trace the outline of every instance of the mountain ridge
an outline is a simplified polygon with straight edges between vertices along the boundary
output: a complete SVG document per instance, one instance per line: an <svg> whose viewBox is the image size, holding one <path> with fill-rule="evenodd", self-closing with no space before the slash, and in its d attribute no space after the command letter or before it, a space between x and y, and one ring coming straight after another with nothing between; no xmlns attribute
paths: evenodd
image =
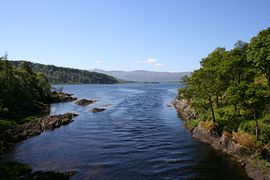
<svg viewBox="0 0 270 180"><path fill-rule="evenodd" d="M161 72L155 71L139 70L125 71L117 70L107 71L100 69L94 69L89 71L94 72L96 72L106 74L117 78L118 79L124 80L127 81L146 82L180 82L182 77L191 75L191 72Z"/></svg>

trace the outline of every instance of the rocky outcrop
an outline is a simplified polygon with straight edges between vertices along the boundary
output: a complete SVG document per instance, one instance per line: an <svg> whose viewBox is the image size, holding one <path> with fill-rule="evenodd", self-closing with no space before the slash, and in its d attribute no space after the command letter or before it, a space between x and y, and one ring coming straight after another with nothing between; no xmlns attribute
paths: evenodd
<svg viewBox="0 0 270 180"><path fill-rule="evenodd" d="M175 99L172 103L183 120L196 119L195 113L194 109L190 106L190 100L186 99Z"/></svg>
<svg viewBox="0 0 270 180"><path fill-rule="evenodd" d="M193 138L194 137L205 143L209 144L214 148L222 151L234 156L237 156L243 158L249 158L253 153L254 155L254 151L234 141L232 136L229 133L225 132L220 136L217 134L216 134L210 130L206 130L199 125L192 131Z"/></svg>
<svg viewBox="0 0 270 180"><path fill-rule="evenodd" d="M61 115L45 116L38 119L37 122L30 122L19 125L16 128L12 129L5 130L5 131L0 133L0 153L1 153L9 146L16 143L29 138L40 134L44 131L47 131L52 130L61 126L64 125L68 124L72 122L74 117L78 116L77 114L71 113L66 113Z"/></svg>
<svg viewBox="0 0 270 180"><path fill-rule="evenodd" d="M94 113L101 112L107 110L104 108L94 108L90 110L90 111Z"/></svg>
<svg viewBox="0 0 270 180"><path fill-rule="evenodd" d="M53 91L52 94L52 95L53 100L51 101L55 103L60 102L71 102L77 100L77 98L72 96L74 95L72 94L71 94L60 92Z"/></svg>
<svg viewBox="0 0 270 180"><path fill-rule="evenodd" d="M264 166L263 168L259 161L254 160L254 156L255 157L257 152L254 150L240 144L234 140L233 136L227 135L229 134L225 132L220 136L214 133L210 130L205 129L198 125L192 132L193 137L199 140L212 146L214 149L222 151L230 155L243 166L248 176L254 179L259 180L270 180L270 167Z"/></svg>
<svg viewBox="0 0 270 180"><path fill-rule="evenodd" d="M74 103L81 106L88 106L90 104L97 102L97 100L89 100L85 99L82 99L78 100Z"/></svg>
<svg viewBox="0 0 270 180"><path fill-rule="evenodd" d="M203 128L200 124L193 129L192 130L192 136L197 139L212 146L214 149L222 151L230 155L244 167L247 174L250 177L257 180L270 180L270 167L264 166L258 161L254 160L254 158L258 152L254 149L245 146L238 143L236 138L230 133L224 132L220 135L216 133L210 128ZM177 98L173 103L178 112L182 119L187 121L191 119L196 119L194 109L189 105L189 101L186 99L178 100ZM260 153L261 156L265 156L264 159L270 158L269 151L270 153L270 147L265 147Z"/></svg>

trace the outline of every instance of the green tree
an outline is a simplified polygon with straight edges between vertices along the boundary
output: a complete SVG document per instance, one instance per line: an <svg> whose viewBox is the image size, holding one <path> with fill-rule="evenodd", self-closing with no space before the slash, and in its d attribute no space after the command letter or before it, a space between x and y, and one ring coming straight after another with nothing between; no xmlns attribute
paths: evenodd
<svg viewBox="0 0 270 180"><path fill-rule="evenodd" d="M264 86L260 84L253 84L255 83L250 84L244 81L243 81L238 85L232 86L228 88L228 92L227 97L230 103L231 103L240 108L244 110L248 116L252 116L255 123L256 137L258 141L259 137L259 127L258 122L257 120L259 116L261 116L265 106L267 102L267 98L268 92L265 86Z"/></svg>
<svg viewBox="0 0 270 180"><path fill-rule="evenodd" d="M267 79L269 88L270 88L270 28L268 28L258 33L260 34L256 35L258 36L252 38L247 51L247 56L249 61L253 62L255 66L259 69L261 73L265 75L266 79Z"/></svg>
<svg viewBox="0 0 270 180"><path fill-rule="evenodd" d="M204 72L205 80L209 87L209 91L211 91L211 93L217 106L219 106L219 99L227 87L227 81L225 81L222 72L222 68L221 70L222 65L227 58L228 54L225 48L216 48L213 52L209 54L206 58L202 59L201 64L202 67Z"/></svg>

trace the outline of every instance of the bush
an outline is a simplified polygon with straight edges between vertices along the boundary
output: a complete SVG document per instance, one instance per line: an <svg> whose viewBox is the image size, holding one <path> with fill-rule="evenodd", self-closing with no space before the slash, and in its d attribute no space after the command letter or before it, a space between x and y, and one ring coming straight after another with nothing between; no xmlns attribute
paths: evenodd
<svg viewBox="0 0 270 180"><path fill-rule="evenodd" d="M220 111L219 114L220 118L218 119L217 120L217 126L219 131L225 131L223 130L230 132L237 131L238 128L243 119L241 118L243 118L240 113L236 112L228 111Z"/></svg>
<svg viewBox="0 0 270 180"><path fill-rule="evenodd" d="M0 122L0 130L1 132L8 129L12 128L16 126L16 123L14 122L9 120L1 119Z"/></svg>
<svg viewBox="0 0 270 180"><path fill-rule="evenodd" d="M251 148L255 148L255 144L256 138L253 136L245 132L241 131L237 132L233 132L233 140L238 143L244 146Z"/></svg>
<svg viewBox="0 0 270 180"><path fill-rule="evenodd" d="M32 169L29 165L25 164L18 163L14 162L3 162L5 163L0 163L0 179L16 179L21 176L25 174L29 173L33 170Z"/></svg>
<svg viewBox="0 0 270 180"><path fill-rule="evenodd" d="M187 120L185 123L186 128L192 131L197 125L198 127L199 121L200 120L195 119L193 120Z"/></svg>
<svg viewBox="0 0 270 180"><path fill-rule="evenodd" d="M244 130L243 131L253 135L257 134L255 132L255 124L253 120L249 120L251 121L246 121L241 123L239 127L240 130Z"/></svg>
<svg viewBox="0 0 270 180"><path fill-rule="evenodd" d="M270 143L270 126L268 125L269 126L264 126L261 131L261 138L262 142L266 144L269 143Z"/></svg>

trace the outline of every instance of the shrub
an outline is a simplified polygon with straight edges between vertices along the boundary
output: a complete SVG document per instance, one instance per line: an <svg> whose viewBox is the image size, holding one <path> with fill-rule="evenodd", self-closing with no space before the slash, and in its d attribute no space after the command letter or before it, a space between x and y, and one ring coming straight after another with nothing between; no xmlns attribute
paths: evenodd
<svg viewBox="0 0 270 180"><path fill-rule="evenodd" d="M2 131L15 127L16 123L12 121L3 119L0 119L0 131Z"/></svg>
<svg viewBox="0 0 270 180"><path fill-rule="evenodd" d="M245 132L241 131L237 132L233 132L233 140L241 145L251 148L255 148L255 144L256 138L253 136Z"/></svg>
<svg viewBox="0 0 270 180"><path fill-rule="evenodd" d="M270 126L268 125L269 126L264 126L261 131L261 138L262 142L266 144L269 143L270 143Z"/></svg>
<svg viewBox="0 0 270 180"><path fill-rule="evenodd" d="M21 176L25 174L29 173L33 170L32 169L29 165L25 164L22 164L14 162L2 162L4 163L0 163L0 179L16 179Z"/></svg>
<svg viewBox="0 0 270 180"><path fill-rule="evenodd" d="M199 121L200 120L195 119L193 120L187 120L185 123L186 128L190 130L193 130L197 125L198 127Z"/></svg>

